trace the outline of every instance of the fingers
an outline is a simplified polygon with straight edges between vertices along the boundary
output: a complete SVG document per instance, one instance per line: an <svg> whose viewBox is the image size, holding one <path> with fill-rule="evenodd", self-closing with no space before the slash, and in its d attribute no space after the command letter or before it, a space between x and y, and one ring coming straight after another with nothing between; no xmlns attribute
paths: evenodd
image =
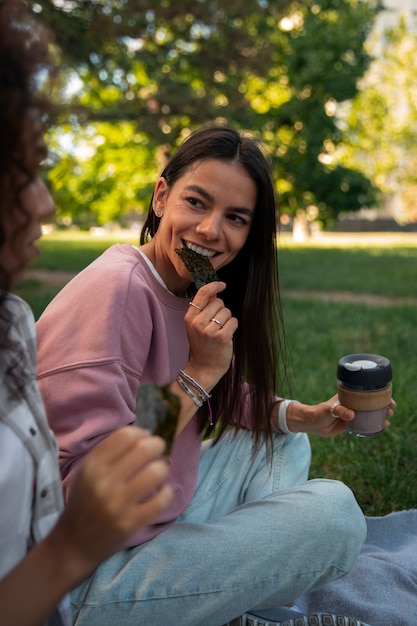
<svg viewBox="0 0 417 626"><path fill-rule="evenodd" d="M90 473L95 472L101 476L105 474L114 482L123 483L152 461L160 459L165 449L165 443L160 437L152 436L147 432L134 426L126 426L116 431L110 435L89 453L85 460L86 471Z"/></svg>
<svg viewBox="0 0 417 626"><path fill-rule="evenodd" d="M335 395L326 403L327 405L330 417L337 419L341 419L345 421L351 421L355 418L355 413L353 410L341 405L337 395ZM392 398L391 401L387 408L387 416L391 417L397 405L395 401Z"/></svg>
<svg viewBox="0 0 417 626"><path fill-rule="evenodd" d="M222 281L215 281L205 285L199 289L193 300L193 302L203 308L208 304L209 300L217 296L217 294L222 292L226 288L226 284Z"/></svg>
<svg viewBox="0 0 417 626"><path fill-rule="evenodd" d="M144 526L154 522L169 506L174 496L173 487L166 482L169 470L166 460L156 457L164 448L164 443L160 438L141 434L136 438L141 454L130 444L127 448L127 454L116 456L109 454L110 448L106 445L101 446L100 454L95 455L91 452L80 467L68 504L60 520L60 526L63 530L66 544L72 560L78 561L83 577L103 560L122 547L128 538ZM121 439L132 440L132 435L129 431L141 431L134 427L127 427L118 431L123 433ZM121 449L118 437L108 437L114 440L115 444ZM112 463L107 463L111 457Z"/></svg>
<svg viewBox="0 0 417 626"><path fill-rule="evenodd" d="M192 312L197 315L201 311L209 304L209 302L216 298L218 293L219 294L225 289L226 285L223 281L216 281L207 284L200 288L197 293L193 299L189 304Z"/></svg>
<svg viewBox="0 0 417 626"><path fill-rule="evenodd" d="M327 413L327 418L322 418L321 423L320 434L327 436L333 436L342 432L345 426L345 422L351 422L355 417L355 411L340 404L337 394L327 402L323 404ZM392 399L387 408L386 413L387 418L393 416L393 411L396 407L396 402ZM385 419L383 426L384 429L389 427L390 423L388 419ZM320 423L320 417L317 422Z"/></svg>
<svg viewBox="0 0 417 626"><path fill-rule="evenodd" d="M238 320L232 316L232 312L225 305L218 295L225 287L225 282L217 281L201 287L191 302L185 316L186 329L190 347L188 366L192 369L190 373L195 372L197 378L204 388L211 389L229 368L233 354L233 337L238 327Z"/></svg>
<svg viewBox="0 0 417 626"><path fill-rule="evenodd" d="M153 510L156 514L169 504L173 489L166 484L169 472L168 462L162 455L166 445L160 437L152 436L134 426L128 426L116 431L86 456L78 471L76 484L71 496L72 503L78 511L84 510L84 516L90 519L91 526L101 528L102 532L117 533L123 528L130 533L136 530L137 518L151 520Z"/></svg>
<svg viewBox="0 0 417 626"><path fill-rule="evenodd" d="M355 415L354 411L342 405L339 400L337 394L328 401L323 405L325 413L327 418L346 421L351 421L354 419Z"/></svg>
<svg viewBox="0 0 417 626"><path fill-rule="evenodd" d="M136 443L138 439L149 437L150 435L149 431L137 427L125 426L113 432L102 441L90 454L94 454L99 456L104 455L111 461L112 456L117 457L124 452L125 449L128 448Z"/></svg>
<svg viewBox="0 0 417 626"><path fill-rule="evenodd" d="M355 411L341 404L337 394L336 394L328 400L312 406L299 404L293 405L303 409L301 414L303 418L297 420L302 426L302 432L312 433L325 437L332 437L346 432L346 422L351 422L355 417ZM387 417L391 416L396 406L395 400L391 400L386 413ZM384 428L389 427L390 423L386 418Z"/></svg>
<svg viewBox="0 0 417 626"><path fill-rule="evenodd" d="M157 490L151 498L144 503L141 503L136 506L134 526L138 527L147 525L156 519L159 515L165 511L173 499L174 495L173 487L165 483L161 488Z"/></svg>
<svg viewBox="0 0 417 626"><path fill-rule="evenodd" d="M189 304L189 310L186 317L204 319L208 321L212 317L224 307L224 303L221 299L217 298L217 294L224 290L226 285L222 282L216 281L203 286L197 293L193 300ZM223 320L222 324L227 320Z"/></svg>
<svg viewBox="0 0 417 626"><path fill-rule="evenodd" d="M389 417L393 416L394 412L394 410L397 406L397 404L392 398L391 401L387 408L387 416Z"/></svg>
<svg viewBox="0 0 417 626"><path fill-rule="evenodd" d="M138 428L134 426L126 426L112 433L107 437L89 453L88 458L95 459L96 464L104 463L111 464L117 461L118 457L123 457L130 449L139 445L139 442L148 438L151 436L149 432L143 429Z"/></svg>
<svg viewBox="0 0 417 626"><path fill-rule="evenodd" d="M331 417L335 418L336 419L339 417L335 412L336 407L341 405L339 401L335 401L330 405L329 410Z"/></svg>
<svg viewBox="0 0 417 626"><path fill-rule="evenodd" d="M233 319L233 323L227 327L233 334L237 328L237 324L232 316L231 312L217 296L225 287L225 283L218 281L204 286L200 289L193 300L189 302L189 310L186 315L187 319L194 323L199 325L201 331L204 329L212 333L223 329L228 322Z"/></svg>
<svg viewBox="0 0 417 626"><path fill-rule="evenodd" d="M143 445L140 451L142 457L139 463L135 453L131 454L119 464L124 466L120 468L120 480L119 484L124 490L123 497L127 500L133 499L137 502L143 501L158 488L165 483L169 474L169 466L166 459L161 457L155 458L150 446L151 440L146 443L147 451ZM114 474L115 482L118 480ZM151 437L156 440L161 438ZM148 461L145 460L148 456Z"/></svg>
<svg viewBox="0 0 417 626"><path fill-rule="evenodd" d="M160 457L166 445L161 438L153 436L146 438L142 437L137 440L137 445L129 448L127 454L117 460L117 463L112 466L111 478L108 483L108 495L106 499L106 506L111 510L119 528L124 528L127 534L135 531L139 527L151 522L168 507L173 498L173 489L167 482L169 471L169 466L165 458Z"/></svg>

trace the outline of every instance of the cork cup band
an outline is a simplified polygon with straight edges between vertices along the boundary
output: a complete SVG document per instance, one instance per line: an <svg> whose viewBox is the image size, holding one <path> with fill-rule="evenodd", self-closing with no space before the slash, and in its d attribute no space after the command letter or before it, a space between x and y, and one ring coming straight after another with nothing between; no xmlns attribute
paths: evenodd
<svg viewBox="0 0 417 626"><path fill-rule="evenodd" d="M356 411L360 410L363 411L380 409L388 406L392 397L392 384L390 383L385 387L383 389L371 391L356 391L345 388L338 381L338 395L340 403L345 406Z"/></svg>

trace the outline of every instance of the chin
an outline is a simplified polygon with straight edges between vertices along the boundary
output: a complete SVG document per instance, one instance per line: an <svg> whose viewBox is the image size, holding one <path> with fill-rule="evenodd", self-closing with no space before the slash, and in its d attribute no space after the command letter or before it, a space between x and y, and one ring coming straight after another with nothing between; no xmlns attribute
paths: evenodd
<svg viewBox="0 0 417 626"><path fill-rule="evenodd" d="M18 272L12 276L12 287L15 287L25 279L26 275L26 269L25 269Z"/></svg>
<svg viewBox="0 0 417 626"><path fill-rule="evenodd" d="M26 276L28 269L28 261L27 261L23 263L18 267L14 268L14 270L10 271L11 284L14 287L24 280Z"/></svg>

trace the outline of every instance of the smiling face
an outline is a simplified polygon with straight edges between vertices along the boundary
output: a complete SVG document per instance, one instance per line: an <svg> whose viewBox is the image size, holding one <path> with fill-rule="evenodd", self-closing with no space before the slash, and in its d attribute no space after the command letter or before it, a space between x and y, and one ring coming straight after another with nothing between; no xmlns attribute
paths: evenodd
<svg viewBox="0 0 417 626"><path fill-rule="evenodd" d="M256 184L238 162L215 159L209 159L196 162L170 187L164 177L158 180L154 195L154 211L161 219L157 233L150 242L142 246L142 250L151 260L170 291L179 295L183 295L192 281L190 274L174 248L187 247L208 257L216 271L234 259L245 243L249 234L256 204L257 194Z"/></svg>
<svg viewBox="0 0 417 626"><path fill-rule="evenodd" d="M41 222L53 216L55 209L55 205L48 190L39 173L40 162L45 158L46 151L39 114L33 108L23 122L21 159L7 175L12 198L15 198L15 206L7 207L7 212L2 219L2 229L4 236L4 242L0 247L0 266L11 278L13 285L20 281L29 262L38 255L39 251L34 242L41 237Z"/></svg>

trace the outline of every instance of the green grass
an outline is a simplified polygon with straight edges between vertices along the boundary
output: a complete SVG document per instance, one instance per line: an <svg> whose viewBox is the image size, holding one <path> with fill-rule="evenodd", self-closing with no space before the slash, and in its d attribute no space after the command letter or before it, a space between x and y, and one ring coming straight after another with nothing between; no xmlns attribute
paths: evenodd
<svg viewBox="0 0 417 626"><path fill-rule="evenodd" d="M383 244L378 241L361 238L343 245L336 243L320 243L296 244L284 236L279 251L281 282L284 292L283 303L288 343L291 356L289 367L291 389L283 390L287 395L308 403L323 401L335 393L337 360L343 355L356 352L371 352L383 354L391 359L393 368L393 393L398 405L390 428L375 438L360 439L347 434L331 439L311 437L313 452L311 477L323 476L343 480L352 488L365 513L369 515L382 515L398 509L417 507L417 464L415 460L417 448L417 308L411 304L406 306L395 302L395 298L417 298L417 234L414 241L410 237ZM114 238L100 238L83 235L58 233L47 236L41 241L42 255L36 260L35 267L77 272L114 242ZM325 302L314 299L314 291L366 293L394 298L393 306L381 306L351 302ZM23 282L18 292L29 301L37 317L58 289L45 287L38 281L31 279ZM304 290L303 299L293 298L287 290ZM138 243L135 236L123 240Z"/></svg>
<svg viewBox="0 0 417 626"><path fill-rule="evenodd" d="M291 396L307 403L314 403L329 398L336 390L336 369L338 359L343 355L358 352L367 352L383 354L391 359L393 370L393 394L398 406L391 421L391 427L375 438L358 438L347 434L331 439L310 437L313 451L312 477L326 476L344 481L353 489L364 511L370 515L380 515L403 508L413 508L417 506L417 497L414 486L417 480L417 465L415 461L417 448L417 315L414 307L378 307L344 303L325 303L309 300L298 300L284 297L284 309L287 322L287 338L291 353L290 377L292 381Z"/></svg>
<svg viewBox="0 0 417 626"><path fill-rule="evenodd" d="M118 238L108 236L104 237L98 236L92 236L86 233L70 232L61 232L63 231L44 236L39 243L42 254L34 260L31 267L61 271L79 271L85 267L111 245L119 241L128 242L138 245L138 237L124 235Z"/></svg>
<svg viewBox="0 0 417 626"><path fill-rule="evenodd" d="M50 270L58 272L79 272L96 258L110 246L120 241L138 245L138 236L122 234L118 237L108 237L92 236L86 233L58 231L43 237L39 243L41 255L32 262L31 268L35 269ZM16 292L31 304L36 320L50 301L59 292L59 287L44 285L38 280L28 277L17 287Z"/></svg>
<svg viewBox="0 0 417 626"><path fill-rule="evenodd" d="M40 316L44 309L60 290L59 287L49 287L42 284L39 280L31 279L26 279L15 289L16 293L30 304L36 320Z"/></svg>
<svg viewBox="0 0 417 626"><path fill-rule="evenodd" d="M375 244L365 247L361 245L345 247L328 247L309 245L298 245L287 243L281 245L279 254L281 285L285 289L336 291L348 291L359 294L364 293L394 297L417 297L417 233L415 246L408 244L400 246L394 244L381 246Z"/></svg>

